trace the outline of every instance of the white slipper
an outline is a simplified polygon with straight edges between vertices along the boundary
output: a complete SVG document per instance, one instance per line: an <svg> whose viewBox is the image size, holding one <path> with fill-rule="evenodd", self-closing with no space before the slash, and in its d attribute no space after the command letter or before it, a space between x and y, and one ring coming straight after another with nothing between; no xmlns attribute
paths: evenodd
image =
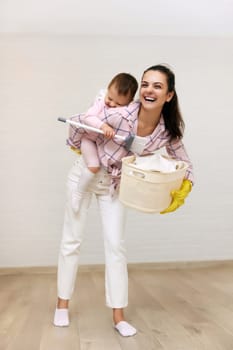
<svg viewBox="0 0 233 350"><path fill-rule="evenodd" d="M53 324L56 326L60 327L64 327L69 326L69 316L68 309L60 309L56 308L54 316L54 319Z"/></svg>
<svg viewBox="0 0 233 350"><path fill-rule="evenodd" d="M137 330L131 325L129 323L125 321L121 321L115 325L115 329L124 337L132 336L136 334L137 332Z"/></svg>

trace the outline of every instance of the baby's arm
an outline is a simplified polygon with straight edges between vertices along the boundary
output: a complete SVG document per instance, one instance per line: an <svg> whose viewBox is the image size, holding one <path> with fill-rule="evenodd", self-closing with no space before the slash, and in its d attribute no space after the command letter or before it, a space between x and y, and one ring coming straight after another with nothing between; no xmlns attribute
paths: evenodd
<svg viewBox="0 0 233 350"><path fill-rule="evenodd" d="M96 100L92 106L88 109L86 113L82 114L81 119L81 123L83 123L96 128L100 129L103 123L103 122L99 116L100 115L102 110L103 110L103 104L104 102L100 100Z"/></svg>
<svg viewBox="0 0 233 350"><path fill-rule="evenodd" d="M90 126L94 127L103 131L105 137L110 138L112 138L115 134L114 130L111 126L106 123L104 123L102 119L104 116L104 112L103 114L105 104L103 99L97 98L94 103L88 110L86 113L81 116L81 122Z"/></svg>

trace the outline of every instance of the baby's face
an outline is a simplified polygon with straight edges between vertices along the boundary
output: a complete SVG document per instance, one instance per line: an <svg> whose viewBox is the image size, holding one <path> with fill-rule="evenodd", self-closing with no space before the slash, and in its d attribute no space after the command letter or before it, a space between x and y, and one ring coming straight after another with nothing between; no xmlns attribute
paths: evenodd
<svg viewBox="0 0 233 350"><path fill-rule="evenodd" d="M105 103L107 107L111 107L111 108L123 106L128 105L131 101L131 97L130 99L129 94L125 96L119 94L115 85L111 85L108 89L105 98Z"/></svg>

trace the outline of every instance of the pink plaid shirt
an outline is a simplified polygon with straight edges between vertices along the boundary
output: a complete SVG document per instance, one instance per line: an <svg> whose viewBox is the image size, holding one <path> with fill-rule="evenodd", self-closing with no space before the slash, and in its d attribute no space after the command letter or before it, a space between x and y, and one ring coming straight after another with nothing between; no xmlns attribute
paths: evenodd
<svg viewBox="0 0 233 350"><path fill-rule="evenodd" d="M161 116L159 123L151 135L147 136L148 140L143 151L143 155L153 152L163 147L165 147L169 155L173 158L187 162L189 165L185 177L193 182L193 167L183 144L182 140L176 139L170 140L169 133L166 129L163 117ZM116 133L125 137L137 134L138 119L138 115L140 104L139 102L133 102L129 105L124 107L112 108L104 107L100 114L98 119L102 122L107 123L115 129ZM122 162L121 161L122 157L133 154L131 152L126 150L122 141L115 139L107 139L102 136L104 135L97 134L95 142L96 142L99 157L102 165L112 177L113 181L116 185L119 183ZM80 148L80 144L81 136L85 131L70 125L69 130L69 137L67 141L68 144L76 148ZM72 117L72 120L87 124L93 126L90 115L87 120L85 113ZM93 119L97 117L94 115Z"/></svg>

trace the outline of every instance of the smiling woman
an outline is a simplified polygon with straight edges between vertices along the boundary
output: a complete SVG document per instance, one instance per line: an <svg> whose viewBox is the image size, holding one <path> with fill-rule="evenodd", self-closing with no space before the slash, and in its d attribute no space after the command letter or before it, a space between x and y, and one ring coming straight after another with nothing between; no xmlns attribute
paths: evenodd
<svg viewBox="0 0 233 350"><path fill-rule="evenodd" d="M149 68L144 72L141 83L140 96L141 107L139 114L139 120L138 135L145 136L147 132L153 131L159 122L161 115L161 109L165 124L170 134L171 138L180 138L183 136L184 122L179 109L178 99L175 88L175 76L171 70L162 65L157 65ZM147 125L148 130L144 130L146 125Z"/></svg>
<svg viewBox="0 0 233 350"><path fill-rule="evenodd" d="M136 333L136 329L125 321L123 309L128 305L128 281L125 240L125 221L126 211L119 199L117 180L119 181L121 174L122 157L129 151L124 149L124 145L115 141L98 137L96 141L97 150L101 164L101 168L94 178L84 195L78 213L72 209L72 194L75 188L80 186L80 175L85 165L81 155L79 155L68 177L68 192L64 226L59 258L58 271L58 298L54 321L55 326L69 326L68 304L74 289L81 245L83 240L85 227L88 217L88 211L92 195L96 195L103 226L103 230L106 267L105 271L106 303L113 311L113 320L117 331L123 336L131 336ZM104 121L118 131L132 133L140 136L146 140L142 155L146 155L152 153L161 147L165 147L169 155L176 159L186 161L188 166L181 189L175 192L171 204L164 212L174 211L184 203L184 199L191 190L193 178L192 165L186 152L182 140L184 123L179 110L177 97L175 89L175 76L169 68L161 65L149 67L143 74L140 90L140 101L130 103L129 106L104 109ZM75 145L77 133L72 133L70 140L71 144ZM82 122L81 114L78 121Z"/></svg>

